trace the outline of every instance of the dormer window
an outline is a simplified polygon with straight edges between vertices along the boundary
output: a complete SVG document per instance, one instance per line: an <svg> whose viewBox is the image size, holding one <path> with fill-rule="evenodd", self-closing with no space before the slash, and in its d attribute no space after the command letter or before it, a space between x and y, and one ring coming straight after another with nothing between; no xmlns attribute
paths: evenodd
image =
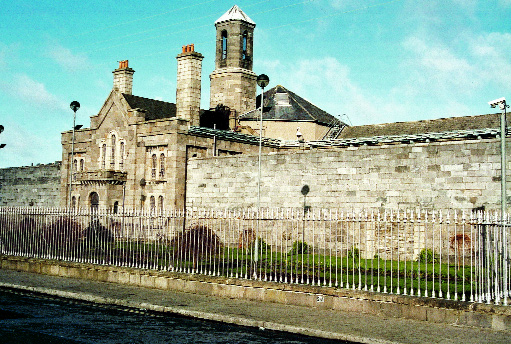
<svg viewBox="0 0 511 344"><path fill-rule="evenodd" d="M275 93L275 105L278 106L291 106L288 93Z"/></svg>
<svg viewBox="0 0 511 344"><path fill-rule="evenodd" d="M222 60L225 60L227 57L227 31L223 30L221 34L222 40Z"/></svg>

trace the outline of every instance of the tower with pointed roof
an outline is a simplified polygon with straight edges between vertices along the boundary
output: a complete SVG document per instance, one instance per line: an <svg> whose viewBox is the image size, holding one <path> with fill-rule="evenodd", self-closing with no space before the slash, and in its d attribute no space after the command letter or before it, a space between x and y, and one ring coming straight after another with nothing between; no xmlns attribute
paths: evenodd
<svg viewBox="0 0 511 344"><path fill-rule="evenodd" d="M253 59L253 33L256 24L237 6L235 5L215 22L216 32L216 46L215 69L210 75L210 107L214 108L220 104L224 105L235 111L235 115L239 115L249 111L255 109L256 85L256 74L252 71Z"/></svg>

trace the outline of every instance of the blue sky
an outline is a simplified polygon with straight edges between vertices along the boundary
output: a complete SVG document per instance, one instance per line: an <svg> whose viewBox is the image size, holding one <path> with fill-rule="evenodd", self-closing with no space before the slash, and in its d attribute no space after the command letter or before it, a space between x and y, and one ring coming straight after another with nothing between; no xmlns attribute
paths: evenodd
<svg viewBox="0 0 511 344"><path fill-rule="evenodd" d="M175 103L176 57L183 45L195 43L195 50L203 54L202 107L209 107L209 75L214 69L215 20L236 3L256 24L254 46L254 72L270 76L270 86L282 85L332 114L355 125L476 115L494 112L486 102L501 97L511 98L511 0L430 0L426 1L410 0L236 0L113 1L107 0L95 1L14 0L3 2L0 11L0 123L6 127L0 141L8 145L0 151L0 168L52 162L61 159L60 133L72 127L72 113L68 104L75 99L82 104L77 116L77 124L90 125L89 117L97 114L112 87L112 71L118 67L118 61L126 59L135 71L133 94Z"/></svg>

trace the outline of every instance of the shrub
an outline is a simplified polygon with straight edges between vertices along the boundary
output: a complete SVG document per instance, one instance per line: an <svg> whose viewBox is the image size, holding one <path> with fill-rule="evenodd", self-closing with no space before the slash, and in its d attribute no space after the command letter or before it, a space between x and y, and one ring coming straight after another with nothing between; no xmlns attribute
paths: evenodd
<svg viewBox="0 0 511 344"><path fill-rule="evenodd" d="M95 247L106 243L110 243L114 241L114 236L110 230L101 224L100 219L93 219L89 224L89 226L85 229L84 238L87 243L93 247Z"/></svg>
<svg viewBox="0 0 511 344"><path fill-rule="evenodd" d="M417 261L423 263L430 263L437 262L438 260L438 255L434 253L434 251L433 250L424 248L420 252Z"/></svg>
<svg viewBox="0 0 511 344"><path fill-rule="evenodd" d="M353 246L351 250L348 251L347 256L350 259L358 259L360 256L360 251L358 247L354 246Z"/></svg>
<svg viewBox="0 0 511 344"><path fill-rule="evenodd" d="M175 254L182 259L192 259L194 267L196 267L197 262L205 257L217 255L221 253L223 249L223 245L217 235L212 230L205 226L197 225L178 234L171 240L171 245L175 251Z"/></svg>
<svg viewBox="0 0 511 344"><path fill-rule="evenodd" d="M291 249L289 253L291 255L304 254L308 254L310 249L308 244L306 242L298 241L294 241Z"/></svg>
<svg viewBox="0 0 511 344"><path fill-rule="evenodd" d="M61 217L45 228L45 240L47 245L55 252L65 252L65 250L74 250L78 245L82 235L82 227L74 220L68 217Z"/></svg>

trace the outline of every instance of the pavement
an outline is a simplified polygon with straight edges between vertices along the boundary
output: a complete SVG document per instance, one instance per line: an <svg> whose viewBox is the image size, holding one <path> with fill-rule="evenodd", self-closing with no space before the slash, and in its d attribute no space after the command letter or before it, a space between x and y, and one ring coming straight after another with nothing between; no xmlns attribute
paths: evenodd
<svg viewBox="0 0 511 344"><path fill-rule="evenodd" d="M425 343L430 344L434 343L451 344L511 343L511 333L484 329L432 323L398 318L388 318L351 312L345 312L304 307L217 297L163 290L151 289L126 285L44 275L0 269L0 287L12 288L98 303L143 309L197 318L265 329L289 332L317 337L341 340L359 343L402 343L413 344Z"/></svg>

